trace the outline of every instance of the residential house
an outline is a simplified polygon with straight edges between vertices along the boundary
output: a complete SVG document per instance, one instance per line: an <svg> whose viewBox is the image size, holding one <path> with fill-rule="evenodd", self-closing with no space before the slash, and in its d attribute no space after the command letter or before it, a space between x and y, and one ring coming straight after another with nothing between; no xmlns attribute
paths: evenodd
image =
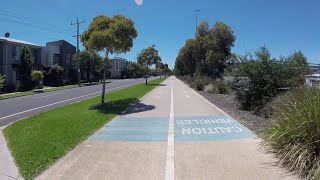
<svg viewBox="0 0 320 180"><path fill-rule="evenodd" d="M76 52L76 47L64 40L60 40L58 41L50 42L46 43L46 46L42 48L42 64L47 70L54 65L58 64L60 66L64 68L64 79L66 83L76 82L77 80L77 74L76 69L72 62L72 57Z"/></svg>
<svg viewBox="0 0 320 180"><path fill-rule="evenodd" d="M116 57L110 60L111 62L111 66L109 70L110 72L110 78L115 79L120 79L125 78L125 74L124 74L126 66L127 66L129 62L126 59L118 57Z"/></svg>
<svg viewBox="0 0 320 180"><path fill-rule="evenodd" d="M13 90L16 88L15 87L19 86L20 81L20 77L19 68L21 64L21 47L25 45L29 47L34 58L35 62L35 64L41 64L41 46L28 42L20 40L13 39L0 37L0 74L6 75L5 76L6 84L8 88Z"/></svg>
<svg viewBox="0 0 320 180"><path fill-rule="evenodd" d="M71 62L73 54L77 53L76 52L76 48L72 45L64 40L57 41L51 42L46 43L46 46L41 46L28 42L20 40L13 39L0 37L0 74L5 75L6 83L7 87L12 90L16 89L19 85L20 81L20 77L19 68L21 64L21 46L28 46L30 49L35 61L34 65L37 69L48 70L54 65L57 64L64 68L64 78L66 83L68 83L76 81L77 73L76 75L76 70Z"/></svg>

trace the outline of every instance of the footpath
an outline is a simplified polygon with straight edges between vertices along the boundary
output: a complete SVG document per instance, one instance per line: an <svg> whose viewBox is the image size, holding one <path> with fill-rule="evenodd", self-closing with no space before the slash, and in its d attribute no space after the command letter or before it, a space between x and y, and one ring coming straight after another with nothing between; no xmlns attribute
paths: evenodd
<svg viewBox="0 0 320 180"><path fill-rule="evenodd" d="M37 177L37 179L143 179L171 180L176 179L264 179L268 180L287 179L300 179L279 166L273 154L268 153L259 146L261 140L252 132L190 88L173 75L147 95L138 103L116 118L70 152L47 170Z"/></svg>

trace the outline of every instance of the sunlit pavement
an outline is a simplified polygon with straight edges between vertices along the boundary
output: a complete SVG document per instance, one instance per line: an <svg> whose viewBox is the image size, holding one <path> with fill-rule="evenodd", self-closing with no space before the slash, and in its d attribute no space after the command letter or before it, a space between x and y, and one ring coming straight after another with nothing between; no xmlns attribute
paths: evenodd
<svg viewBox="0 0 320 180"><path fill-rule="evenodd" d="M255 134L201 96L175 77L170 77L154 90L143 98L141 102L131 107L122 115L116 118L92 136L69 153L41 175L37 179L271 179L299 179L276 165L277 160L272 155L264 152L259 145L260 140Z"/></svg>

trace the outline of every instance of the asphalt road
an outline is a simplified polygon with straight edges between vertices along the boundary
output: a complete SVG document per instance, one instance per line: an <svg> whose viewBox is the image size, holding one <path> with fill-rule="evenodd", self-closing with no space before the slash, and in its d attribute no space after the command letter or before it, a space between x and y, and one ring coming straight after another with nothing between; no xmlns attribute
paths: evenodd
<svg viewBox="0 0 320 180"><path fill-rule="evenodd" d="M94 86L89 86L78 88L69 89L50 92L14 98L4 100L0 100L0 127L10 124L10 123L26 117L47 111L51 109L69 104L100 95L102 89L102 85L92 85ZM145 79L129 79L127 80L114 80L110 83L106 84L106 91L111 91L127 87L134 84L140 83L145 81Z"/></svg>

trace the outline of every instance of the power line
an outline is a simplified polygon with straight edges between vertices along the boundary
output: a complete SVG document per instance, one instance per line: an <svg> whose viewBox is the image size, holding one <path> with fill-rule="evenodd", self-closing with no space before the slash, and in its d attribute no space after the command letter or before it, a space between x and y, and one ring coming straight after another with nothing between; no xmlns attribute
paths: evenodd
<svg viewBox="0 0 320 180"><path fill-rule="evenodd" d="M0 14L1 14L12 20L16 20L31 24L48 28L57 30L58 31L62 32L66 32L70 30L69 28L67 29L60 26L54 25L47 22L31 18L26 16L22 16L8 11L2 10L0 10Z"/></svg>
<svg viewBox="0 0 320 180"><path fill-rule="evenodd" d="M67 32L56 31L50 28L44 27L39 26L28 23L22 21L10 19L2 17L0 17L0 21L3 22L7 22L14 23L20 25L26 26L39 31L43 31L56 33L65 35L66 33Z"/></svg>

